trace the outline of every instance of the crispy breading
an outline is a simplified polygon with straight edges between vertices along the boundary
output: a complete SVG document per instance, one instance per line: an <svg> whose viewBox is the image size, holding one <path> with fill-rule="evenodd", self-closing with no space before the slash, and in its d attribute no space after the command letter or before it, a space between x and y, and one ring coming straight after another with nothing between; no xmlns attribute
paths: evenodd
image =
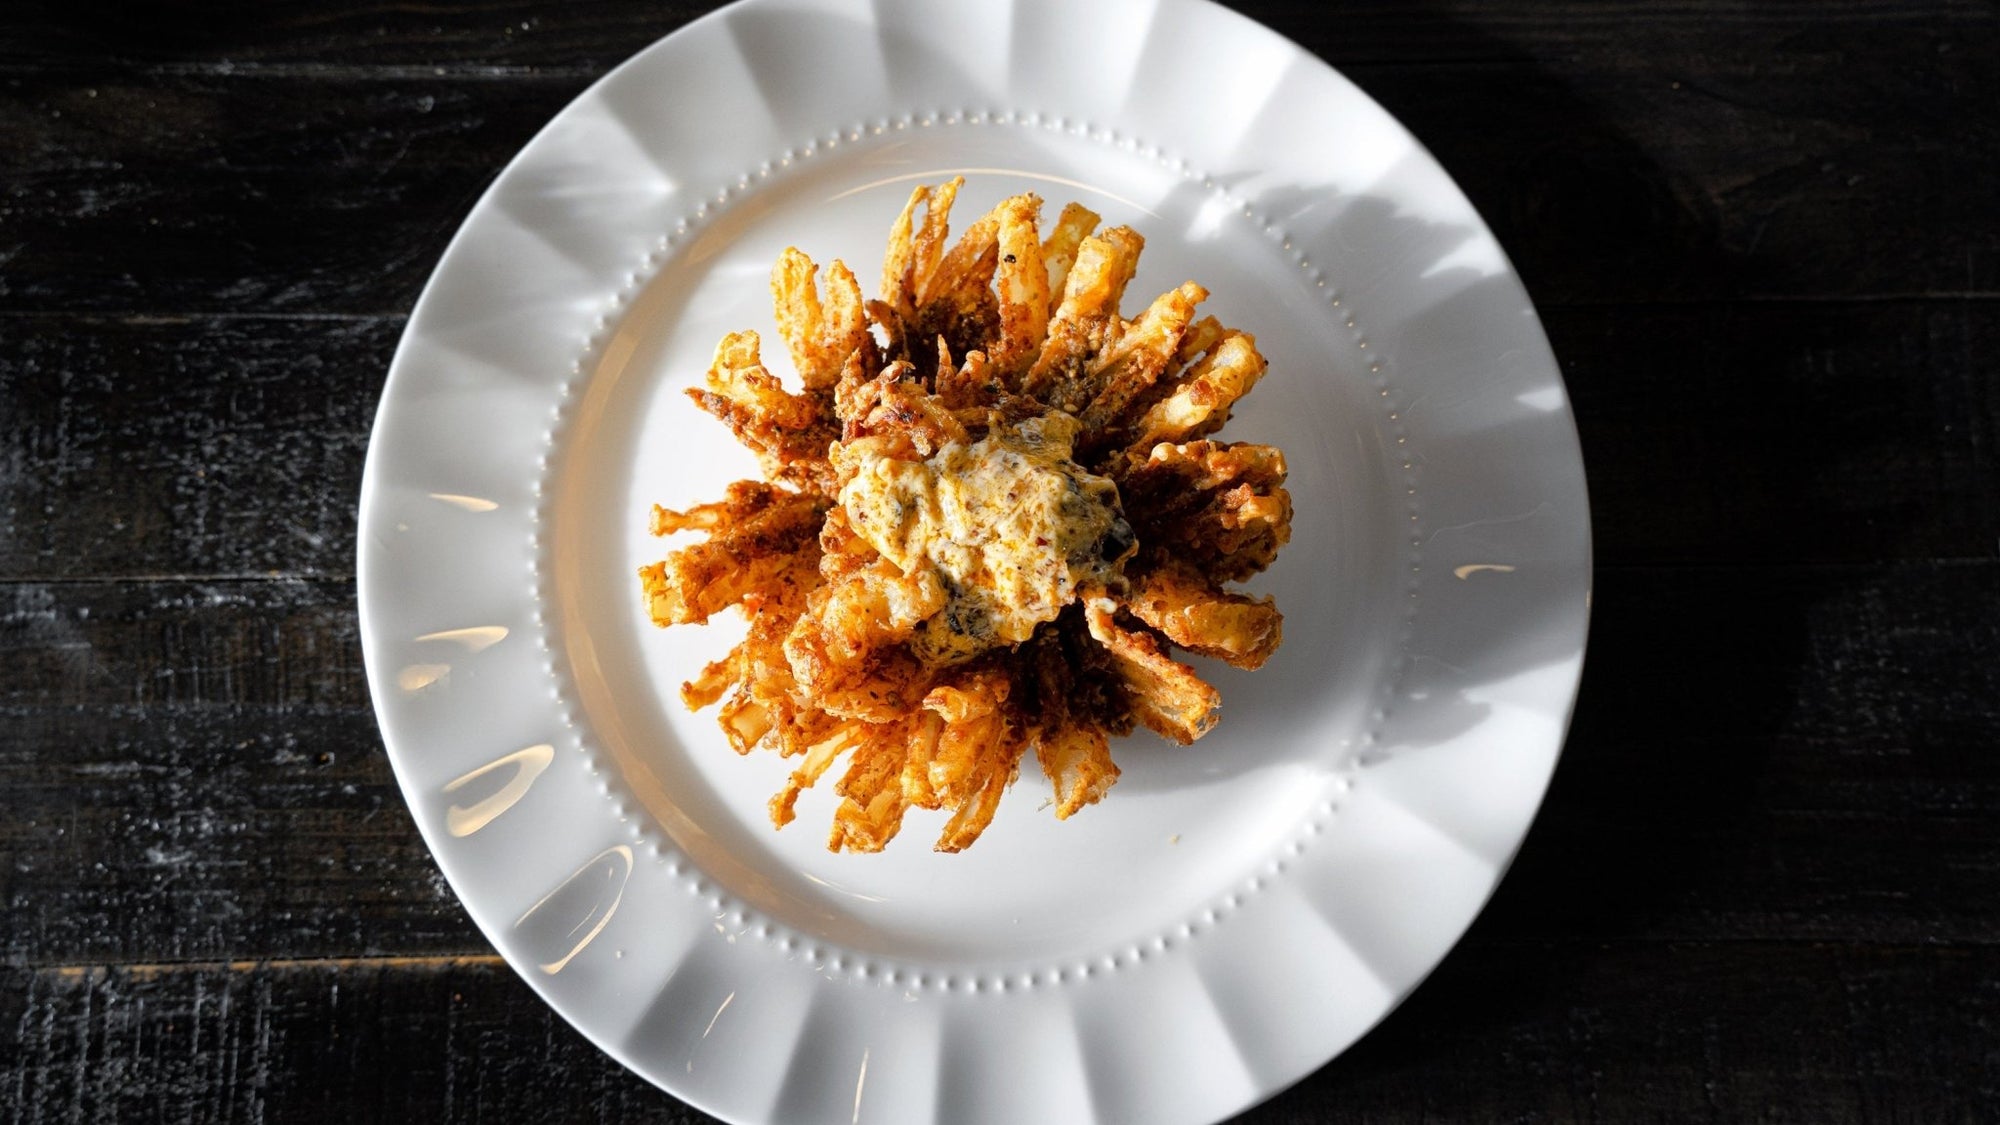
<svg viewBox="0 0 2000 1125"><path fill-rule="evenodd" d="M933 376L936 396L944 406L956 414L961 411L994 405L1006 394L998 373L982 351L973 351L966 354L961 362L954 364L947 352L942 350ZM974 415L974 421L984 422L984 415Z"/></svg>
<svg viewBox="0 0 2000 1125"><path fill-rule="evenodd" d="M1195 305L1209 296L1206 289L1190 281L1159 296L1143 315L1121 332L1116 346L1106 349L1090 366L1085 393L1094 392L1080 415L1086 432L1107 437L1115 423L1123 417L1130 405L1154 385L1177 353L1193 314ZM1092 447L1104 444L1093 440Z"/></svg>
<svg viewBox="0 0 2000 1125"><path fill-rule="evenodd" d="M1269 596L1258 599L1226 591L1198 567L1179 556L1157 551L1128 571L1131 590L1119 603L1137 618L1183 649L1246 669L1257 669L1274 654L1282 640L1282 616Z"/></svg>
<svg viewBox="0 0 2000 1125"><path fill-rule="evenodd" d="M1213 350L1225 336L1235 334L1233 330L1226 328L1213 314L1201 318L1190 326L1182 339L1180 348L1175 358L1175 367L1186 368L1204 354Z"/></svg>
<svg viewBox="0 0 2000 1125"><path fill-rule="evenodd" d="M1133 426L1127 448L1136 451L1148 450L1162 442L1182 442L1216 432L1226 424L1232 406L1255 386L1267 364L1255 347L1255 339L1246 333L1224 331L1211 347L1172 382L1168 394L1149 405Z"/></svg>
<svg viewBox="0 0 2000 1125"><path fill-rule="evenodd" d="M854 748L847 771L837 783L835 792L843 798L834 815L829 842L830 851L879 852L900 829L904 812L909 806L902 793L901 777L914 717L901 716L871 729L867 740Z"/></svg>
<svg viewBox="0 0 2000 1125"><path fill-rule="evenodd" d="M1174 742L1193 742L1215 725L1220 697L1173 649L1256 669L1278 649L1283 621L1273 602L1224 588L1269 566L1291 531L1283 455L1268 446L1207 441L1265 370L1252 337L1194 312L1209 293L1191 280L1160 295L1133 321L1119 312L1145 240L1073 203L1043 236L1035 194L1011 196L951 240L950 215L963 179L914 188L889 233L880 299L865 302L852 274L836 260L822 279L809 256L787 248L771 276L776 318L802 389L794 394L763 364L755 332L726 336L695 400L757 454L767 481L738 481L715 503L651 512L654 534L706 534L640 570L648 611L658 625L698 622L733 604L749 619L744 639L682 687L689 708L717 706L720 727L738 754L765 747L796 763L768 810L778 827L794 819L797 798L843 759L827 846L836 851L879 852L901 831L911 808L947 814L934 848L958 852L981 837L1030 750L1051 787L1053 814L1063 820L1103 798L1120 774L1109 745L1141 723Z"/></svg>
<svg viewBox="0 0 2000 1125"><path fill-rule="evenodd" d="M1083 613L1091 636L1103 645L1125 686L1131 708L1141 723L1167 739L1187 745L1208 732L1219 718L1220 694L1215 688L1199 678L1191 667L1169 658L1158 637L1143 629L1122 627L1115 619L1116 604L1108 596L1086 596Z"/></svg>
<svg viewBox="0 0 2000 1125"><path fill-rule="evenodd" d="M1014 779L1026 745L1017 718L1005 706L1012 689L1009 679L995 670L985 669L971 673L955 684L936 688L925 698L924 707L945 719L929 769L929 787L943 806L955 810L936 843L936 850L953 853L971 845L989 824L1001 794Z"/></svg>
<svg viewBox="0 0 2000 1125"><path fill-rule="evenodd" d="M838 259L829 266L824 303L815 284L816 264L796 248L787 248L781 255L771 280L778 327L807 392L820 392L837 383L849 358L874 354L868 332L859 285L851 271Z"/></svg>
<svg viewBox="0 0 2000 1125"><path fill-rule="evenodd" d="M913 193L913 200L923 198L926 209L924 223L915 236L914 249L910 256L910 267L901 280L901 297L913 310L929 288L931 279L944 258L949 230L949 215L964 181L961 175L928 190L927 197ZM885 277L885 293L897 293L896 288L888 285Z"/></svg>
<svg viewBox="0 0 2000 1125"><path fill-rule="evenodd" d="M1038 761L1053 787L1056 817L1062 820L1102 798L1121 773L1110 756L1107 731L1071 706L1076 676L1055 633L1049 632L1037 637L1027 652L1032 665L1037 698L1034 744Z"/></svg>
<svg viewBox="0 0 2000 1125"><path fill-rule="evenodd" d="M823 583L836 581L878 559L879 554L867 540L855 532L844 509L836 505L829 508L819 533L820 561L820 578Z"/></svg>
<svg viewBox="0 0 2000 1125"><path fill-rule="evenodd" d="M777 742L782 750L784 736L795 729L800 709L796 700L796 687L782 653L782 644L798 614L799 606L765 605L753 610L749 634L732 652L734 666L728 670L735 681L721 709L718 720L733 749L740 754ZM683 686L683 698L693 707L692 697L699 681Z"/></svg>
<svg viewBox="0 0 2000 1125"><path fill-rule="evenodd" d="M923 708L939 715L945 724L929 768L929 789L945 803L955 805L979 787L983 773L979 768L984 757L991 754L1005 719L1001 709L1011 691L1011 683L989 670L973 672L956 682L936 687L924 697Z"/></svg>
<svg viewBox="0 0 2000 1125"><path fill-rule="evenodd" d="M870 456L920 460L931 455L948 442L968 442L969 434L940 396L930 393L914 377L914 367L899 360L855 393L843 413L842 446L833 449L835 480L847 479L839 460L846 448L868 437L880 439L869 446Z"/></svg>
<svg viewBox="0 0 2000 1125"><path fill-rule="evenodd" d="M1048 311L1052 315L1063 296L1068 275L1075 262L1078 250L1084 239L1092 233L1101 220L1099 215L1078 203L1072 202L1065 205L1056 225L1042 244L1041 251L1047 275Z"/></svg>
<svg viewBox="0 0 2000 1125"><path fill-rule="evenodd" d="M1288 473L1282 452L1273 447L1250 443L1225 444L1204 440L1177 445L1157 444L1144 459L1127 457L1125 473L1117 477L1129 509L1139 513L1132 521L1140 542L1175 552L1217 581L1241 581L1267 568L1290 537L1291 501L1283 483Z"/></svg>
<svg viewBox="0 0 2000 1125"><path fill-rule="evenodd" d="M803 790L814 786L819 778L839 755L871 740L874 736L873 725L856 720L850 720L839 724L807 747L800 764L792 772L785 787L769 801L769 812L775 826L782 827L793 819L796 800Z"/></svg>
<svg viewBox="0 0 2000 1125"><path fill-rule="evenodd" d="M935 188L917 187L893 229L884 267L884 298L874 315L890 337L889 357L910 361L928 376L935 361L940 340L955 353L970 351L995 338L1001 319L1000 304L992 289L1001 256L999 241L1004 206L980 218L947 250L950 212L964 178L957 177ZM913 216L919 203L924 206L923 222L918 226Z"/></svg>
<svg viewBox="0 0 2000 1125"><path fill-rule="evenodd" d="M641 570L644 594L653 622L661 626L705 622L711 615L752 595L768 596L771 590L790 591L812 585L818 565L817 533L829 503L816 495L787 493L740 522L729 525L701 543L692 544ZM655 527L676 522L673 513L655 514Z"/></svg>
<svg viewBox="0 0 2000 1125"><path fill-rule="evenodd" d="M905 317L913 313L912 293L916 268L915 233L915 215L920 204L927 207L932 191L928 185L918 184L912 191L891 229L885 252L879 305Z"/></svg>
<svg viewBox="0 0 2000 1125"><path fill-rule="evenodd" d="M785 642L785 652L796 681L807 691L826 691L839 682L839 672L858 664L880 649L907 640L919 624L944 606L947 595L937 576L930 571L902 572L888 559L879 559L835 582L818 585L807 597L806 608Z"/></svg>
<svg viewBox="0 0 2000 1125"><path fill-rule="evenodd" d="M1039 763L1053 786L1056 818L1066 819L1084 807L1100 800L1121 775L1110 754L1108 736L1102 728L1086 724L1068 724L1044 728L1037 733L1035 746Z"/></svg>
<svg viewBox="0 0 2000 1125"><path fill-rule="evenodd" d="M1134 273L1145 241L1136 231L1122 225L1084 239L1066 279L1061 300L1049 323L1044 349L1020 384L1023 392L1044 399L1053 407L1075 412L1085 408L1091 396L1087 377L1092 360L1116 345L1124 326L1117 307Z"/></svg>
<svg viewBox="0 0 2000 1125"><path fill-rule="evenodd" d="M649 534L661 536L684 530L713 531L746 521L785 499L796 498L796 494L766 482L743 480L727 485L723 501L699 505L677 512L655 504L651 510Z"/></svg>
<svg viewBox="0 0 2000 1125"><path fill-rule="evenodd" d="M1028 193L1011 198L997 208L999 250L997 296L999 331L987 359L1000 377L1011 381L1027 370L1039 354L1045 341L1050 311L1049 272L1044 261L1035 221L1042 200Z"/></svg>
<svg viewBox="0 0 2000 1125"><path fill-rule="evenodd" d="M767 478L808 489L818 486L828 470L826 452L839 433L837 420L814 393L792 395L761 363L759 336L754 331L729 334L718 347L703 389L688 389L687 394L702 409L724 422L736 437L756 454Z"/></svg>
<svg viewBox="0 0 2000 1125"><path fill-rule="evenodd" d="M999 800L1018 774L1018 764L1024 747L1018 742L1006 744L1008 751L1002 751L1010 766L1004 771L992 771L982 776L980 787L965 797L956 807L934 847L939 852L956 853L972 845L990 823L997 809Z"/></svg>

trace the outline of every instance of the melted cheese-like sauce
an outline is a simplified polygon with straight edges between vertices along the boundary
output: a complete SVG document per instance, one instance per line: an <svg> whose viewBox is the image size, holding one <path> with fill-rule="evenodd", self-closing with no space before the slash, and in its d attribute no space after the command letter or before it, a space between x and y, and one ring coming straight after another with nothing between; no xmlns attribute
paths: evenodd
<svg viewBox="0 0 2000 1125"><path fill-rule="evenodd" d="M924 622L910 644L917 655L931 664L959 663L991 648L1027 641L1038 624L1054 619L1083 583L1113 581L1134 549L1132 531L1122 516L1114 482L1087 472L1070 460L1078 425L1072 416L1057 414L1026 421L971 443L949 443L924 462L879 458L861 464L839 494L853 529L907 574L930 567L949 592L946 607Z"/></svg>

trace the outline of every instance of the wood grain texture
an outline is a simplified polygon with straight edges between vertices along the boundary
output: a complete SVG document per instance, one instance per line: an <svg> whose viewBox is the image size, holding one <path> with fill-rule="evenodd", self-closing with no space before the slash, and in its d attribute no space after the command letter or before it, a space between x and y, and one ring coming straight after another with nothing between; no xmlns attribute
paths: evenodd
<svg viewBox="0 0 2000 1125"><path fill-rule="evenodd" d="M1570 386L1590 476L1599 568L1584 693L1546 807L1472 934L1408 1002L1351 1052L1240 1120L1253 1125L1436 1121L1989 1122L2000 1112L2000 464L2000 8L1973 0L1360 2L1233 1L1342 69L1430 146L1492 224L1535 295ZM354 505L380 384L410 305L463 216L508 158L590 80L711 5L638 1L75 3L0 9L0 1120L24 1122L706 1122L626 1072L558 1020L491 952L439 877L398 796L370 711L354 613Z"/></svg>
<svg viewBox="0 0 2000 1125"><path fill-rule="evenodd" d="M580 79L528 80L499 85L438 80L137 74L113 71L0 79L0 132L16 155L0 171L8 228L33 233L1 244L0 311L59 311L151 316L308 314L313 316L406 313L458 224L506 160L585 85Z"/></svg>
<svg viewBox="0 0 2000 1125"><path fill-rule="evenodd" d="M1523 940L1648 941L1761 938L1809 941L2000 943L2000 774L1988 753L2000 724L2000 567L1971 562L1874 568L1616 568L1599 576L1591 657L1572 736L1546 807L1493 908ZM349 585L337 582L173 581L0 584L0 647L11 654L0 680L0 866L12 925L0 933L0 954L26 964L63 964L474 951L483 948L417 839L380 749L362 677ZM1923 894L1912 902L1907 879L1921 869Z"/></svg>
<svg viewBox="0 0 2000 1125"><path fill-rule="evenodd" d="M1991 755L2000 717L2000 567L1978 563L1917 565L1866 571L1843 568L1617 568L1599 573L1590 650L1573 729L1542 812L1491 911L1515 934L1537 940L1667 941L1721 938L1993 945L2000 937L2000 774Z"/></svg>
<svg viewBox="0 0 2000 1125"><path fill-rule="evenodd" d="M1489 219L1544 304L1782 297L2000 294L2000 218L1979 193L1926 193L1928 183L2000 183L2000 131L1981 108L2000 103L2000 14L1976 6L1835 24L1772 16L1717 25L1694 16L1582 20L1590 39L1550 52L1576 11L1563 4L1535 21L1403 16L1400 36L1437 32L1451 51L1420 67L1346 59L1350 28L1369 21L1283 8L1275 25L1341 65L1428 143ZM19 156L0 166L8 219L37 236L1 244L0 311L397 313L407 309L453 229L496 170L600 68L511 69L502 78L454 67L238 67L214 47L193 70L51 47L44 59L17 45L15 72L0 79L0 129ZM604 50L613 62L652 38L623 22ZM336 34L342 44L378 26L422 38L429 24L405 18ZM288 49L307 52L317 40L292 16L269 33L302 35ZM157 54L186 37L125 31ZM672 28L677 14L626 17L646 30ZM462 26L466 54L490 25L481 18Z"/></svg>
<svg viewBox="0 0 2000 1125"><path fill-rule="evenodd" d="M1603 563L1812 564L1995 558L2000 534L2000 379L2000 302L1936 300L1726 304L1544 309L1579 419L1590 477L1597 556ZM190 318L0 317L0 385L10 423L0 433L0 578L43 580L131 576L352 578L362 454L402 318L208 316Z"/></svg>
<svg viewBox="0 0 2000 1125"><path fill-rule="evenodd" d="M225 965L142 966L113 971L54 969L13 975L0 985L0 1021L21 1031L20 1051L0 1066L0 1091L24 1122L121 1121L175 1125L298 1122L491 1122L640 1121L664 1125L711 1120L664 1097L583 1041L494 957Z"/></svg>
<svg viewBox="0 0 2000 1125"><path fill-rule="evenodd" d="M350 582L261 581L0 583L0 648L9 654L0 682L0 872L9 925L0 929L0 956L10 963L97 963L479 949L482 943L432 864L400 798L384 757L363 679Z"/></svg>
<svg viewBox="0 0 2000 1125"><path fill-rule="evenodd" d="M195 13L171 0L135 0L117 5L120 20L82 18L77 3L29 0L0 29L0 70L96 65L234 73L260 68L387 73L416 68L507 80L526 72L599 73L718 5L612 0L551 6L534 0L462 0L458 3L414 5L386 0L359 0L350 4L267 4L249 0L214 0ZM1826 40L1927 30L1953 32L1991 24L1991 7L1976 0L1833 0L1808 8L1751 0L1628 0L1613 7L1581 0L1524 0L1500 6L1475 0L1345 0L1332 4L1303 0L1225 0L1225 6L1247 14L1338 65L1399 64L1426 69L1457 61L1572 60L1585 53L1614 57L1650 54L1640 46L1678 44L1697 54L1726 38L1765 48L1811 32Z"/></svg>
<svg viewBox="0 0 2000 1125"><path fill-rule="evenodd" d="M1489 944L1476 934L1367 1040L1295 1087L1233 1120L1242 1125L1407 1121L1550 1122L1914 1121L1979 1125L2000 1109L1991 1043L2000 954L1991 948L1946 950L1777 943L1632 945L1611 948ZM20 1052L0 1062L0 1083L23 1122L336 1123L402 1121L493 1123L592 1121L612 1125L681 1125L712 1120L661 1095L564 1026L506 967L487 959L437 959L36 970L0 979L0 1023L20 1029ZM1912 992L1938 998L1923 1008L1908 1004Z"/></svg>
<svg viewBox="0 0 2000 1125"><path fill-rule="evenodd" d="M80 318L0 317L0 398L7 422L0 434L0 578L37 581L145 576L347 578L354 576L356 504L367 437L402 318Z"/></svg>
<svg viewBox="0 0 2000 1125"><path fill-rule="evenodd" d="M1873 560L2000 559L2000 378L2000 301L1738 302L1543 309L1542 313L1576 409L1589 481L1597 560L1608 565L1687 563L1706 565L1863 563Z"/></svg>

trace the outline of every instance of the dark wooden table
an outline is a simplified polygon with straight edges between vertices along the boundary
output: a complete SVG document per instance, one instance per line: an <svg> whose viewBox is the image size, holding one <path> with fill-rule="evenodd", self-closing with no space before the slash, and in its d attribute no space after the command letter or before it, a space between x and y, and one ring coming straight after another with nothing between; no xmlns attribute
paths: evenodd
<svg viewBox="0 0 2000 1125"><path fill-rule="evenodd" d="M1244 1122L1988 1122L2000 1120L2000 156L2000 14L1972 2L1305 3L1238 3L1348 73L1425 140L1495 226L1539 303L1574 396L1590 473L1599 565L1592 647L1575 726L1544 811L1492 906L1429 982L1361 1044ZM617 1067L546 1010L475 932L428 857L391 779L364 685L354 607L355 503L375 398L407 312L457 223L510 155L590 80L704 7L654 2L72 3L0 12L0 1101L0 1119L23 1122L690 1122L702 1117Z"/></svg>

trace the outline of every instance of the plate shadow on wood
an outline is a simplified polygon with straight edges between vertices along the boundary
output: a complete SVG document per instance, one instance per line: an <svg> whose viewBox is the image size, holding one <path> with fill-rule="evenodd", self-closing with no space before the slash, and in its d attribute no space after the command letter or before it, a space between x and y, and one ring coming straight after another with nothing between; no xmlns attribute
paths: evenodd
<svg viewBox="0 0 2000 1125"><path fill-rule="evenodd" d="M1694 316L1708 303L1782 280L1787 261L1749 255L1725 201L1658 164L1582 95L1502 43L1487 41L1481 53L1504 61L1473 73L1489 95L1446 106L1402 93L1395 80L1321 51L1426 142L1480 209L1538 301L1571 395L1590 479L1598 574L1589 654L1572 730L1539 818L1487 910L1418 992L1354 1047L1291 1089L1234 1119L1242 1125L1396 1115L1417 1104L1443 1119L1496 1120L1550 1108L1549 1076L1520 1066L1522 1057L1564 1065L1584 1015L1563 974L1594 975L1614 958L1605 941L1686 936L1686 919L1756 851L1774 846L1765 801L1793 708L1813 604L1838 583L1776 591L1751 566L1823 553L1858 520L1886 540L1925 518L1919 500L1829 496L1820 481L1906 439L1880 430L1899 410L1894 378L1815 385L1814 358L1852 351L1862 327L1827 318L1795 321L1797 332L1738 331L1728 318ZM1635 273L1682 298L1638 307L1591 304L1591 294L1628 287ZM1778 517L1800 503L1826 508L1824 543L1788 539L1799 519ZM1477 1065L1491 1084L1435 1081L1464 1073L1466 1048L1500 1052ZM1665 583L1630 562L1684 561L1688 578ZM1648 1012L1615 1010L1595 1018L1645 1023ZM1484 37L1454 26L1456 39Z"/></svg>

